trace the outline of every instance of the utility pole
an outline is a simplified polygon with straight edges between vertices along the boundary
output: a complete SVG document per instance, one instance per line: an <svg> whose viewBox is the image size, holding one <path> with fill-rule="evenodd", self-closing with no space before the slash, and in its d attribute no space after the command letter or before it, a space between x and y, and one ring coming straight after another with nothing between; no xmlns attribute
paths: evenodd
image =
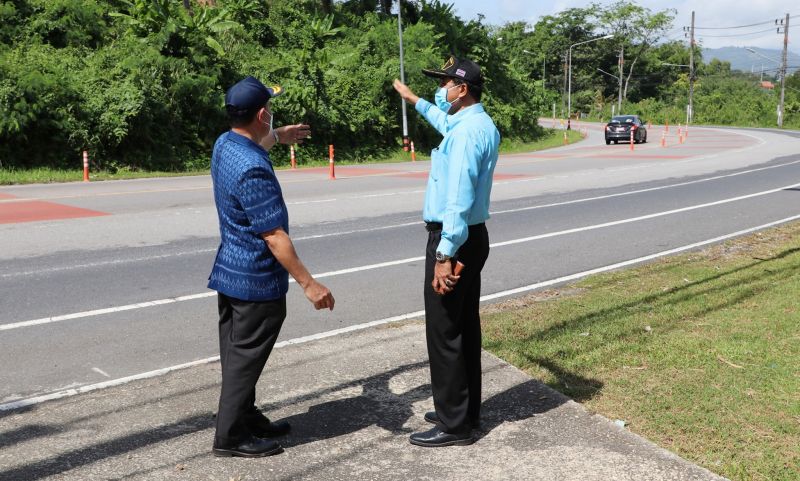
<svg viewBox="0 0 800 481"><path fill-rule="evenodd" d="M622 82L624 67L624 44L620 51L618 63L618 102L617 109L621 116L622 108L621 110L622 98Z"/></svg>
<svg viewBox="0 0 800 481"><path fill-rule="evenodd" d="M692 11L690 34L690 42L689 79L689 94L687 110L687 125L691 123L693 118L693 95L695 74L694 71L694 44L695 16L695 11Z"/></svg>
<svg viewBox="0 0 800 481"><path fill-rule="evenodd" d="M783 25L784 41L781 71L781 86L780 101L778 109L778 127L783 128L784 107L785 89L785 79L787 71L787 61L788 39L789 22L790 16L787 12L784 22L782 21ZM778 32L780 32L780 28L778 28Z"/></svg>

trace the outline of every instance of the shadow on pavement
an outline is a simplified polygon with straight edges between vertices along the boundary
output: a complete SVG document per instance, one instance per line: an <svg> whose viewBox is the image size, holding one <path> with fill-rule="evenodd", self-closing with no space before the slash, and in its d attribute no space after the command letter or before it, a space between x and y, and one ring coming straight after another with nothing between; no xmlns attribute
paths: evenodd
<svg viewBox="0 0 800 481"><path fill-rule="evenodd" d="M350 434L374 425L387 431L387 437L408 435L412 431L404 426L414 414L413 403L430 398L430 384L416 385L405 392L395 393L389 383L396 376L427 367L426 361L408 364L377 375L336 385L269 405L270 409L290 407L298 403L332 395L349 388L362 387L361 394L312 405L307 412L290 416L287 420L293 424L293 432L281 442L286 448ZM56 475L82 466L190 434L212 429L214 424L212 412L205 412L112 439L81 447L37 461L0 472L0 480L34 480ZM569 399L549 390L537 381L527 381L490 397L483 404L484 422L482 429L485 434L505 422L522 420L557 407ZM3 442L12 442L68 431L65 426L75 427L77 422L71 421L64 426L54 425L29 425L4 434ZM384 435L375 440L382 443Z"/></svg>

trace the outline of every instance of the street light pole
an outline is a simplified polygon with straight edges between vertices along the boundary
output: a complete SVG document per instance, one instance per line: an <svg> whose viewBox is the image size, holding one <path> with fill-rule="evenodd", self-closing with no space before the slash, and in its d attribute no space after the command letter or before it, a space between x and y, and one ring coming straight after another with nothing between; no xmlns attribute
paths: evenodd
<svg viewBox="0 0 800 481"><path fill-rule="evenodd" d="M398 0L398 28L399 44L400 66L400 81L405 84L404 67L403 34L402 29L401 9L402 5L400 0ZM405 99L401 99L402 110L403 142L403 150L407 152L409 151L409 141L407 117L407 108Z"/></svg>
<svg viewBox="0 0 800 481"><path fill-rule="evenodd" d="M617 110L621 116L622 111L621 107L622 101L622 89L624 66L624 44L621 48L619 57L618 64L619 77L617 78L618 82L618 103Z"/></svg>
<svg viewBox="0 0 800 481"><path fill-rule="evenodd" d="M692 11L691 27L690 34L690 48L689 71L689 96L687 110L687 126L692 122L693 116L693 106L694 74L694 39L695 11Z"/></svg>
<svg viewBox="0 0 800 481"><path fill-rule="evenodd" d="M571 60L572 56L571 52L573 47L595 41L605 39L611 38L614 36L610 34L600 37L598 37L588 40L571 45L568 50L568 77L567 96L568 98L567 113L568 120L571 116L571 67L572 63Z"/></svg>

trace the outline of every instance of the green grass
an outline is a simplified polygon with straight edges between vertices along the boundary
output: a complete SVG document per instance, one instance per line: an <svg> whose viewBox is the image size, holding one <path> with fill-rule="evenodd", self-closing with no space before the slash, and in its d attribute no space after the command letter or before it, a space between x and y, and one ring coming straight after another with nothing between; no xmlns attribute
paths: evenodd
<svg viewBox="0 0 800 481"><path fill-rule="evenodd" d="M0 168L0 185L40 183L71 182L83 181L83 169L67 170L63 169L41 168L25 170ZM120 170L115 172L101 171L90 171L90 181L97 181L160 177L203 175L209 174L208 170L196 170L181 172L145 171ZM500 154L506 154L536 151L563 145L563 131L555 130L536 142L522 142L503 140L500 146ZM411 153L398 149L390 154L364 160L336 160L336 166L405 162L411 162ZM325 157L317 160L303 159L302 146L298 152L298 168L328 166L328 161ZM582 139L578 131L574 131L568 131L570 144ZM429 154L425 152L416 152L416 159L420 161L430 160ZM282 160L276 168L280 170L291 168L288 161Z"/></svg>
<svg viewBox="0 0 800 481"><path fill-rule="evenodd" d="M491 308L484 316L484 347L607 418L625 420L633 431L682 456L734 480L800 480L800 301L800 224L793 224L690 254L669 258L637 268L594 276L562 289L538 293Z"/></svg>
<svg viewBox="0 0 800 481"><path fill-rule="evenodd" d="M11 169L0 169L0 185L67 182L78 182L83 180L83 169L72 170L48 168L36 168L27 170ZM169 177L199 175L207 175L208 171L201 170L178 172L148 171L140 171L120 170L115 172L105 171L90 171L90 180L95 181L163 177Z"/></svg>
<svg viewBox="0 0 800 481"><path fill-rule="evenodd" d="M509 154L530 152L563 146L563 138L564 130L556 129L557 130L548 129L546 136L534 142L522 142L506 139L502 139L500 147L500 154ZM565 132L567 132L569 143L573 143L582 140L581 134L576 130L570 130Z"/></svg>

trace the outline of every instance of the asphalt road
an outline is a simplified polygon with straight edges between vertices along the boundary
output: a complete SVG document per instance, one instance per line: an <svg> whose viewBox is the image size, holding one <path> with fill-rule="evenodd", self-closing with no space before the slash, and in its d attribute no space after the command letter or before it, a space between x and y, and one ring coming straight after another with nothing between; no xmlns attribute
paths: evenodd
<svg viewBox="0 0 800 481"><path fill-rule="evenodd" d="M0 188L0 363L0 404L58 391L135 375L217 355L216 298L205 287L218 241L217 220L208 176L164 179L6 187ZM574 125L588 133L586 141L539 153L502 156L497 167L489 228L493 248L484 275L483 294L489 296L591 270L668 251L800 215L800 137L799 133L736 129L695 128L681 145L672 126L665 147L659 146L662 129L654 125L645 145L604 145L599 124ZM289 292L289 315L281 337L286 340L422 311L422 259L426 237L420 214L428 162L337 168L337 181L328 180L327 169L281 171L279 176L290 211L291 233L303 261L333 292L338 302L334 312L315 312L294 283Z"/></svg>

